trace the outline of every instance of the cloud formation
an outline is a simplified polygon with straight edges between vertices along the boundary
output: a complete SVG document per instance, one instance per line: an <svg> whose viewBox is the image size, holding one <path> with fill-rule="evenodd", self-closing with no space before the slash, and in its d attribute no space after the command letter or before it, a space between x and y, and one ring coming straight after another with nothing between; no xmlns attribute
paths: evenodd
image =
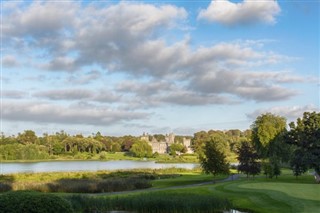
<svg viewBox="0 0 320 213"><path fill-rule="evenodd" d="M149 118L149 113L154 114L160 107L181 106L195 107L199 106L232 105L255 102L277 102L294 98L301 92L291 88L293 83L307 83L310 79L285 70L290 62L294 61L298 58L271 51L267 46L271 41L267 39L255 40L231 40L227 41L217 40L205 46L197 43L188 28L190 14L182 7L169 4L158 4L131 2L110 3L100 2L83 4L78 1L35 1L22 4L5 1L3 7L3 32L4 56L2 62L6 70L18 73L23 81L17 90L9 88L3 94L6 109L3 119L30 121L63 123L86 123L96 125L131 121ZM240 3L214 0L207 9L200 12L198 19L204 19L228 25L247 24L259 22L274 24L276 15L280 14L280 7L276 1L244 1ZM19 82L20 77L12 77L6 81ZM12 103L12 99L20 99L25 101ZM20 93L24 90L31 94Z"/></svg>
<svg viewBox="0 0 320 213"><path fill-rule="evenodd" d="M254 112L247 114L247 117L251 119L254 119L261 114L269 112L278 115L283 116L290 120L291 121L295 121L297 118L302 117L304 112L320 111L320 108L313 105L306 105L304 106L278 106L265 109L263 109L255 110Z"/></svg>
<svg viewBox="0 0 320 213"><path fill-rule="evenodd" d="M135 120L143 120L148 117L148 113L136 112L132 112L119 110L103 107L95 107L92 105L88 106L84 105L77 105L63 106L55 104L51 104L43 102L4 102L3 105L3 119L14 121L28 121L38 123L49 123L72 124L99 125L97 126L111 126L119 123L124 122Z"/></svg>
<svg viewBox="0 0 320 213"><path fill-rule="evenodd" d="M284 72L277 74L269 71L257 72L261 67L269 66L291 60L288 56L262 51L263 41L251 41L219 42L209 46L192 47L190 43L192 38L188 36L181 40L169 43L159 32L168 32L177 27L186 20L188 15L185 9L170 5L161 5L157 6L144 3L133 3L123 2L100 8L93 4L83 6L76 2L35 2L17 11L11 11L5 18L4 33L17 40L22 41L30 48L45 50L47 57L38 63L37 69L66 72L71 73L66 81L79 85L87 84L101 78L101 73L97 71L86 72L85 67L94 65L110 73L125 73L129 78L115 85L117 95L106 94L102 97L95 96L84 89L65 89L37 92L35 97L54 100L99 100L112 101L121 100L114 97L124 97L125 103L121 103L122 107L127 108L126 104L139 107L159 106L163 104L185 105L232 104L246 100L251 100L259 102L268 101L277 101L291 98L299 93L280 84L285 83L291 83L301 78ZM262 14L264 20L274 20L266 15L277 3L273 1L261 2L243 1L245 2L232 5L236 8L232 15L238 20L246 20L244 14L251 14L250 19ZM210 5L223 4L234 4L227 1L219 2L213 1ZM147 78L151 80L143 82L136 78ZM61 8L69 9L67 13L62 13ZM61 14L58 18L54 19L52 14ZM35 19L41 19L41 23L36 25Z"/></svg>
<svg viewBox="0 0 320 213"><path fill-rule="evenodd" d="M33 96L34 97L50 100L57 100L55 101L67 100L72 101L70 100L83 101L83 100L88 101L104 102L106 103L116 101L118 101L120 97L115 96L113 93L105 89L102 89L98 91L94 91L87 89L73 88L75 89L70 89L48 90L34 93Z"/></svg>
<svg viewBox="0 0 320 213"><path fill-rule="evenodd" d="M275 24L276 22L275 17L279 14L281 10L279 4L274 0L265 0L261 1L245 0L238 3L234 3L228 0L212 0L208 8L201 10L197 18L206 20L210 22L216 22L220 23L224 25L235 26L233 25L253 24L262 22L269 24Z"/></svg>

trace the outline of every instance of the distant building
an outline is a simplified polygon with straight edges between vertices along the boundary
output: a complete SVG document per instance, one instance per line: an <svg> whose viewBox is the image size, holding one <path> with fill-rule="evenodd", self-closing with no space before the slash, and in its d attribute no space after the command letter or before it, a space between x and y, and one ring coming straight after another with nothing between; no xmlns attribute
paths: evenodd
<svg viewBox="0 0 320 213"><path fill-rule="evenodd" d="M151 136L147 133L143 133L142 137L141 135L141 140L147 141L150 145L152 148L153 153L157 153L156 152L160 154L169 153L169 148L174 142L175 144L175 135L172 133L166 135L164 141L158 141L155 137ZM187 138L183 138L183 144L187 149L187 153L193 153L193 151L191 148L191 139Z"/></svg>

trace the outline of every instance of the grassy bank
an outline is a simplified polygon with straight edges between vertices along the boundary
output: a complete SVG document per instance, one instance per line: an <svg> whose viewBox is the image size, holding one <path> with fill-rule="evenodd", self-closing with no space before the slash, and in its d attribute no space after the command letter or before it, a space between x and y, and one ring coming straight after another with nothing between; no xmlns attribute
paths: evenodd
<svg viewBox="0 0 320 213"><path fill-rule="evenodd" d="M150 161L154 161L158 163L198 163L199 161L198 157L195 155L191 154L187 154L179 156L173 156L166 154L160 154L154 157L150 158L139 158L131 156L124 152L114 152L116 153L108 152L104 152L98 154L80 153L72 155L68 155L52 156L48 159L30 160L0 160L2 162L16 162L20 163L27 162L38 162L61 161L95 161L97 160L102 161L125 160L145 161L146 160Z"/></svg>
<svg viewBox="0 0 320 213"><path fill-rule="evenodd" d="M320 207L320 185L315 183L312 175L306 174L297 178L294 177L289 170L283 170L284 174L276 179L266 179L263 175L254 179L249 179L243 178L239 180L202 186L193 187L182 189L167 190L171 192L178 192L182 194L195 193L199 195L213 195L219 198L227 198L232 204L232 208L242 210L248 212L267 213L272 212L276 213L291 212L298 212L315 213L319 211ZM172 180L173 183L176 180Z"/></svg>
<svg viewBox="0 0 320 213"><path fill-rule="evenodd" d="M240 180L201 186L175 189L167 189L160 192L150 192L146 193L138 192L134 192L119 196L118 195L95 198L89 198L84 205L78 200L86 199L86 197L74 197L70 200L77 209L84 209L84 212L94 212L93 210L102 211L104 208L109 209L128 210L140 212L214 212L218 208L209 205L216 201L221 204L224 204L223 208L231 208L241 210L248 212L267 213L272 212L276 213L291 212L299 212L314 213L318 212L320 205L319 189L320 185L314 183L312 176L306 175L297 179L290 175L284 175L276 179L266 179L262 176L255 179L248 179L244 178ZM187 175L183 175L174 179L166 179L166 184L160 185L155 184L154 187L159 187L170 186L180 184L187 180L192 182L193 177ZM209 179L209 177L199 175L199 179ZM170 208L166 209L166 202ZM120 201L120 204L115 202L115 200ZM152 183L160 182L156 180Z"/></svg>
<svg viewBox="0 0 320 213"><path fill-rule="evenodd" d="M40 173L26 173L7 175L0 175L0 192L15 190L30 190L44 192L57 192L80 193L98 193L105 192L124 191L148 188L152 186L151 180L161 180L167 178L172 178L179 177L181 173L192 172L185 169L169 168L170 169L139 169L127 171L117 171L113 172L109 171L87 172L62 172ZM198 170L194 170L193 172L199 172Z"/></svg>
<svg viewBox="0 0 320 213"><path fill-rule="evenodd" d="M192 171L190 172L180 173L180 176L174 178L170 178L153 180L152 183L153 188L163 188L177 186L182 186L186 185L197 184L201 183L208 182L212 181L213 179L212 175L203 174L202 172L198 171ZM227 177L227 175L220 175L216 177L216 180L221 180Z"/></svg>
<svg viewBox="0 0 320 213"><path fill-rule="evenodd" d="M101 212L109 210L127 210L141 212L211 212L225 208L230 208L242 210L247 212L268 213L297 212L316 213L320 208L320 184L316 184L312 175L307 173L302 176L297 178L293 176L291 171L287 169L282 170L282 175L277 178L272 179L268 179L261 175L254 179L243 177L238 180L227 182L182 188L167 188L167 187L188 185L210 181L212 180L212 176L203 174L198 170L172 169L163 169L159 170L142 170L109 172L105 171L95 172L50 173L28 174L20 174L9 176L0 176L0 182L9 181L15 184L24 181L25 183L47 181L53 182L57 180L65 178L81 180L102 180L130 178L135 177L148 179L154 188L161 191L147 191L143 192L139 191L130 192L119 195L110 194L106 195L101 194L97 197L92 195L88 196L76 196L68 194L58 194L69 200L76 212ZM164 208L167 203L168 209ZM221 176L220 180L226 176ZM201 208L206 205L205 209Z"/></svg>
<svg viewBox="0 0 320 213"><path fill-rule="evenodd" d="M235 181L225 182L200 186L195 186L184 188L178 188L166 189L165 187L197 183L197 182L211 180L212 177L198 173L189 174L182 172L180 177L161 180L153 180L152 183L154 188L163 188L161 192L150 192L146 193L138 192L132 192L120 196L116 195L109 195L105 197L100 197L101 200L91 200L92 204L96 202L103 202L103 198L108 199L112 198L119 199L130 196L130 199L135 199L155 196L159 193L168 200L183 199L185 195L193 194L195 200L197 196L203 199L207 199L228 200L230 208L241 210L248 212L267 213L272 212L276 213L291 212L297 212L316 213L320 208L320 198L319 193L320 189L320 185L315 183L314 179L309 173L297 178L293 176L289 170L283 170L283 175L275 179L266 179L263 175L259 176L254 179L242 177L241 179ZM135 210L139 212L137 207L128 208L124 207L118 209ZM152 204L156 206L159 204L155 199ZM203 212L213 212L209 210L203 210ZM190 212L197 212L196 210ZM192 200L190 205L192 206ZM152 210L148 212L154 212ZM180 206L179 201L177 202Z"/></svg>

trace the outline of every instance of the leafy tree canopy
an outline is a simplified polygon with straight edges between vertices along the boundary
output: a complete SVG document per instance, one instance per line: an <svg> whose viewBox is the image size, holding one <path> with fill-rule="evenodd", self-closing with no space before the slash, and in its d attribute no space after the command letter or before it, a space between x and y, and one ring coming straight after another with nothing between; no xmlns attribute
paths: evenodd
<svg viewBox="0 0 320 213"><path fill-rule="evenodd" d="M258 155L255 150L253 146L249 143L245 141L243 142L242 142L240 147L238 151L238 158L237 158L239 162L238 169L238 171L242 172L246 174L247 174L247 178L249 175L256 175L260 173L261 167L260 163L258 160Z"/></svg>
<svg viewBox="0 0 320 213"><path fill-rule="evenodd" d="M312 112L305 112L302 118L298 118L296 123L289 123L290 129L287 135L286 139L287 143L295 145L297 149L293 158L292 163L293 168L297 168L300 170L305 170L306 167L315 169L320 174L320 113ZM305 165L301 165L303 161ZM300 157L300 161L298 160Z"/></svg>
<svg viewBox="0 0 320 213"><path fill-rule="evenodd" d="M131 153L136 157L152 157L152 148L147 142L142 140L137 140L132 146L130 150Z"/></svg>
<svg viewBox="0 0 320 213"><path fill-rule="evenodd" d="M204 155L200 156L200 160L202 168L204 172L213 174L215 176L219 174L229 174L229 165L226 160L226 157L222 151L220 151L217 145L217 141L212 140L205 142Z"/></svg>
<svg viewBox="0 0 320 213"><path fill-rule="evenodd" d="M277 139L277 138L285 132L286 132L286 118L269 113L268 113L258 116L251 126L252 134L252 140L259 154L263 157L268 157L268 152L270 143Z"/></svg>

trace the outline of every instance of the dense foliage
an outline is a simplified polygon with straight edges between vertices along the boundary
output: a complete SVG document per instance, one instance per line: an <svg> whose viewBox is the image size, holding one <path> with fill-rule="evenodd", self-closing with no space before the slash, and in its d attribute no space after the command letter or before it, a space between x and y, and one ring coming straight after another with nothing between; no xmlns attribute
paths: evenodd
<svg viewBox="0 0 320 213"><path fill-rule="evenodd" d="M133 156L141 158L142 157L152 157L152 148L147 142L142 140L137 140L132 146L130 150L130 151L133 155Z"/></svg>
<svg viewBox="0 0 320 213"><path fill-rule="evenodd" d="M27 191L19 191L15 192L8 192L0 195L0 212L11 213L31 212L34 213L55 213L57 212L72 213L73 209L68 201L58 196L51 194L45 194Z"/></svg>
<svg viewBox="0 0 320 213"><path fill-rule="evenodd" d="M204 150L204 155L200 156L201 167L203 168L204 172L209 174L210 173L214 175L215 176L219 174L229 174L229 165L226 161L226 157L223 152L219 150L218 145L218 141L211 140L207 142L206 142Z"/></svg>
<svg viewBox="0 0 320 213"><path fill-rule="evenodd" d="M245 173L247 176L252 175L254 176L260 173L261 169L261 166L259 161L258 160L259 157L254 148L249 142L242 142L240 147L238 151L238 158L237 158L239 162L238 169L238 171Z"/></svg>
<svg viewBox="0 0 320 213"><path fill-rule="evenodd" d="M61 159L94 159L107 160L107 153L123 152L130 153L136 157L152 157L152 150L149 144L141 141L140 137L137 137L129 135L118 137L108 136L104 136L99 132L88 136L84 136L80 134L74 135L70 135L63 131L52 134L44 134L38 137L33 130L26 130L22 133L18 133L17 137L16 135L7 136L2 133L0 137L0 160L28 160ZM153 136L164 141L165 135L158 134ZM176 136L177 140L180 142L184 136Z"/></svg>
<svg viewBox="0 0 320 213"><path fill-rule="evenodd" d="M235 158L237 151L237 149L243 140L244 141L250 140L251 134L251 130L248 130L242 131L235 129L231 129L233 130L222 131L216 130L202 131L194 133L194 137L192 139L192 146L194 151L199 155L203 155L206 142L211 140L215 140L218 147L228 158L229 160L234 162L236 160Z"/></svg>
<svg viewBox="0 0 320 213"><path fill-rule="evenodd" d="M312 112L305 112L302 118L298 118L296 123L289 123L290 130L286 138L287 142L295 146L294 156L293 156L291 161L291 165L294 171L295 175L298 175L304 172L309 168L315 169L316 173L320 173L320 113Z"/></svg>
<svg viewBox="0 0 320 213"><path fill-rule="evenodd" d="M272 148L276 142L281 142L278 138L282 133L286 131L286 118L269 113L268 113L258 116L251 126L252 134L252 142L254 143L255 147L257 150L259 155L263 158L267 158L274 154L275 153L270 153L272 152Z"/></svg>

